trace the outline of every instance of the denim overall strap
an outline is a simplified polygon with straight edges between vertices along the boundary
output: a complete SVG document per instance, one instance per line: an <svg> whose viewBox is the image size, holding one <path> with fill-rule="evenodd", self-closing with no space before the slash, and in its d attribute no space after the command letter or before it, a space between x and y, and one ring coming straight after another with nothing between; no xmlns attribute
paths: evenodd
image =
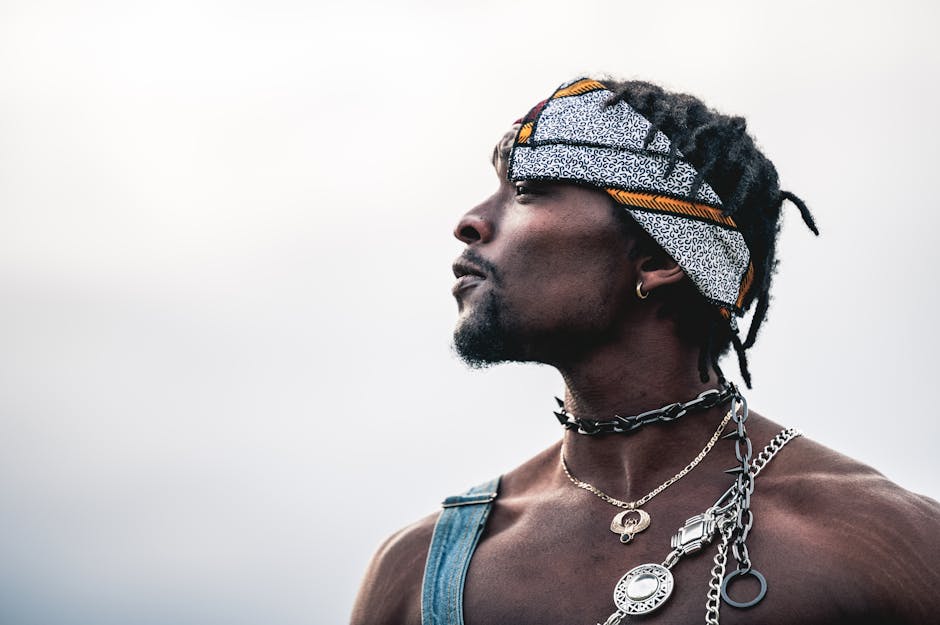
<svg viewBox="0 0 940 625"><path fill-rule="evenodd" d="M472 555L481 535L494 500L497 495L500 477L472 488L464 494L449 497L442 502L443 509L434 529L424 575L421 604L422 612L422 625L463 625L463 592L466 575Z"/></svg>

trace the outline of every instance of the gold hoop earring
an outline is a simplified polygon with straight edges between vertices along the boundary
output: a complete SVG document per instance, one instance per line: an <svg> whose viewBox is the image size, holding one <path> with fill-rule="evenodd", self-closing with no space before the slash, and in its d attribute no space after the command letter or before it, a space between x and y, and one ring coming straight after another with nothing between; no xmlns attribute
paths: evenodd
<svg viewBox="0 0 940 625"><path fill-rule="evenodd" d="M636 287L636 294L639 299L645 299L649 297L649 292L644 294L642 290L642 284L643 286L642 280L638 280Z"/></svg>

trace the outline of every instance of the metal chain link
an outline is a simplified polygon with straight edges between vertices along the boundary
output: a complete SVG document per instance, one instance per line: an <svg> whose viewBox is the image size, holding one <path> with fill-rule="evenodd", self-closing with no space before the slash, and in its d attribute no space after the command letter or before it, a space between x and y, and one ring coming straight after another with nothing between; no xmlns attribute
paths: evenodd
<svg viewBox="0 0 940 625"><path fill-rule="evenodd" d="M738 572L747 573L751 571L751 563L746 542L754 523L754 516L750 508L750 499L754 489L754 481L759 473L780 448L794 438L802 434L800 430L792 427L777 434L750 464L744 490L739 489L739 513L735 527L738 534L732 547L732 552L738 563Z"/></svg>
<svg viewBox="0 0 940 625"><path fill-rule="evenodd" d="M553 414L566 429L577 430L578 433L586 435L599 435L613 433L628 434L645 425L656 422L669 422L678 419L691 411L705 410L722 404L739 395L736 387L727 381L722 387L702 392L696 398L684 403L673 403L658 409L632 416L622 417L617 415L607 420L581 419L573 417L567 413L563 401L556 397L560 409Z"/></svg>
<svg viewBox="0 0 940 625"><path fill-rule="evenodd" d="M754 459L751 466L751 471L755 479L767 464L780 449L794 438L801 436L804 433L798 428L788 428L777 434Z"/></svg>
<svg viewBox="0 0 940 625"><path fill-rule="evenodd" d="M603 625L620 625L620 624L625 614L617 610L609 616Z"/></svg>
<svg viewBox="0 0 940 625"><path fill-rule="evenodd" d="M753 524L753 516L749 507L755 479L772 458L791 440L802 435L802 431L797 428L788 428L778 433L757 455L750 464L746 473L749 477L750 488L746 495L741 495L740 487L742 480L738 480L729 492L736 492L732 505L722 508L728 511L727 521L720 525L719 530L722 538L715 559L706 599L706 625L719 625L719 613L722 585L726 569L728 548L732 538L736 534L735 542L730 545L732 554L738 562L738 571L751 572L751 564L745 540ZM718 500L712 509L716 510L725 499L728 492ZM738 529L743 526L744 540L740 540L741 534ZM746 515L747 521L742 520Z"/></svg>
<svg viewBox="0 0 940 625"><path fill-rule="evenodd" d="M736 482L736 502L737 514L734 526L734 541L732 545L732 554L737 562L738 571L749 572L751 568L751 563L745 542L753 525L753 514L750 509L750 499L754 489L754 476L751 471L752 445L747 433L745 423L749 415L746 399L739 395L732 399L732 416L737 427L735 441L735 455L740 464L738 476ZM743 406L740 411L736 409L739 403Z"/></svg>
<svg viewBox="0 0 940 625"><path fill-rule="evenodd" d="M706 614L705 619L706 625L719 625L721 593L721 585L725 575L728 547L733 531L732 523L726 523L721 529L721 541L714 559L714 565L711 571L712 576L709 583L709 587L706 597Z"/></svg>

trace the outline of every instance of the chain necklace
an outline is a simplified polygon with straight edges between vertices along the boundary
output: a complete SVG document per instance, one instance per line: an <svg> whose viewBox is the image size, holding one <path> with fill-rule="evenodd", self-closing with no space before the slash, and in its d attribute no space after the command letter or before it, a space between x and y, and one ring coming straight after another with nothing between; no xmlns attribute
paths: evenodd
<svg viewBox="0 0 940 625"><path fill-rule="evenodd" d="M739 395L736 387L731 382L724 382L721 387L702 392L695 398L687 402L679 402L667 405L660 408L635 415L624 417L617 415L607 420L599 420L572 417L566 410L563 400L555 398L560 410L553 413L561 425L568 429L577 430L578 434L591 435L598 435L614 433L621 434L628 434L645 425L656 422L672 422L692 411L705 410L723 404Z"/></svg>
<svg viewBox="0 0 940 625"><path fill-rule="evenodd" d="M680 471L644 496L634 501L626 502L612 497L593 485L579 479L573 475L566 461L564 453L564 442L561 451L561 465L565 474L574 485L590 492L606 502L624 510L613 517L610 526L611 531L620 535L620 541L624 544L630 543L636 534L646 529L650 524L650 515L639 508L647 503L654 497L679 480L697 466L711 450L718 440L732 416L730 409L713 435L705 446L693 460ZM634 512L636 516L628 519Z"/></svg>
<svg viewBox="0 0 940 625"><path fill-rule="evenodd" d="M706 598L706 624L719 625L719 598L735 608L749 608L760 602L766 594L767 582L761 573L752 567L745 543L753 522L753 516L750 511L750 501L756 477L771 459L792 439L802 435L801 431L795 428L786 429L777 434L754 459L744 423L748 416L747 402L738 394L732 403L731 413L737 428L732 434L736 439L735 452L740 464L728 472L737 476L735 481L716 502L703 513L688 519L673 536L670 543L672 550L661 564L646 563L629 570L616 584L613 595L616 611L609 616L603 625L620 625L627 616L650 613L663 605L672 594L674 582L670 569L684 556L698 551L710 543L717 535L721 537ZM728 586L735 580L748 575L754 576L761 588L755 598L747 602L733 601L728 594ZM725 575L729 547L737 563L737 569Z"/></svg>

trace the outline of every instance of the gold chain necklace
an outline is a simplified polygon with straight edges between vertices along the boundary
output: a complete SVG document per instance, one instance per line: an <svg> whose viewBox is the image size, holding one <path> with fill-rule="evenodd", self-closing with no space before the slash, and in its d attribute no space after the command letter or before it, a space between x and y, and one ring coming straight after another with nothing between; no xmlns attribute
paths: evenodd
<svg viewBox="0 0 940 625"><path fill-rule="evenodd" d="M579 479L573 475L568 466L564 454L564 442L561 451L561 463L564 473L575 486L587 490L608 503L625 510L615 515L611 522L610 530L615 533L620 534L620 541L624 544L630 543L636 534L646 529L650 524L650 515L639 508L667 488L679 480L698 465L712 449L732 416L730 409L713 435L701 451L686 467L644 496L634 501L626 502L612 497L596 487ZM637 515L632 518L626 518L633 513Z"/></svg>

